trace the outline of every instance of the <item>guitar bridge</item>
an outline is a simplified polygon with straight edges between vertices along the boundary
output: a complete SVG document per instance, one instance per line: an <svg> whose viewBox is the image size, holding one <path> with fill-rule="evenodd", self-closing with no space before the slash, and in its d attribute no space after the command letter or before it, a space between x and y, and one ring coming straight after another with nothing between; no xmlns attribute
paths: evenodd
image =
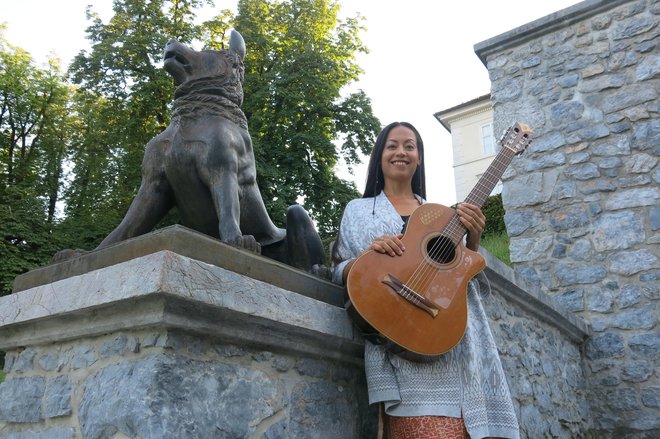
<svg viewBox="0 0 660 439"><path fill-rule="evenodd" d="M432 317L436 317L438 313L438 309L433 306L435 305L423 296L407 286L401 280L390 274L386 274L382 281L382 282L391 288L400 296L412 304L429 313Z"/></svg>

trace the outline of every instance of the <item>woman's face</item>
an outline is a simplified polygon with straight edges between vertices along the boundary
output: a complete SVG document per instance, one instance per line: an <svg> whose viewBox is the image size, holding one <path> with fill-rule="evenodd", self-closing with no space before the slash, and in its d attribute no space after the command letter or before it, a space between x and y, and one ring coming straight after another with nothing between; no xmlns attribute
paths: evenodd
<svg viewBox="0 0 660 439"><path fill-rule="evenodd" d="M411 181L418 165L422 162L417 145L415 133L410 129L404 126L398 126L390 129L381 157L381 167L386 183L388 180L407 181Z"/></svg>

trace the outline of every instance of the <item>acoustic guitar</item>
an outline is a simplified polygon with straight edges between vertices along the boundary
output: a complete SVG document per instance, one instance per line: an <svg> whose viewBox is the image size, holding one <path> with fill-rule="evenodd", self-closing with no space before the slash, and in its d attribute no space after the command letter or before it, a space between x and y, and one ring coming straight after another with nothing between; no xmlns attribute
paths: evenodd
<svg viewBox="0 0 660 439"><path fill-rule="evenodd" d="M428 203L418 207L410 217L402 240L407 249L402 256L393 257L373 251L367 251L358 257L349 271L346 284L348 299L346 308L356 324L366 333L377 333L395 353L411 359L421 360L443 354L453 348L462 339L467 323L467 287L470 280L485 268L485 260L480 254L464 247L463 239L467 231L460 221L454 209L437 204ZM532 131L525 125L517 123L508 129L499 141L501 148L494 160L464 202L481 207L515 156L523 152L532 140Z"/></svg>

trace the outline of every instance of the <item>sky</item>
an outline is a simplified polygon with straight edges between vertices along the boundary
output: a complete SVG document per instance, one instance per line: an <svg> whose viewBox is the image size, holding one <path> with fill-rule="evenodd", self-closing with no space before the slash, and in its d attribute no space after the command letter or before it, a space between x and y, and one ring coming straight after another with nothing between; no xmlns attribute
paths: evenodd
<svg viewBox="0 0 660 439"><path fill-rule="evenodd" d="M427 176L427 200L451 206L456 201L452 161L451 136L435 118L433 114L491 92L487 70L474 52L474 45L577 3L573 0L339 0L342 17L360 15L365 18L366 31L361 34L361 39L369 49L369 54L359 54L357 61L364 71L358 83L351 85L348 91L362 88L371 99L374 113L384 125L394 121L410 121L420 132L425 145ZM86 20L85 11L88 4L107 22L112 15L112 0L0 0L0 22L8 25L5 35L10 44L28 50L39 67L45 65L49 56L57 56L65 67L80 50L90 48L85 38ZM218 9L236 9L237 0L215 0L215 7L202 12L198 17L207 19ZM353 177L343 169L337 170L340 176L355 180L358 190L363 191L366 164L357 168ZM245 62L249 63L250 42L246 41L248 55Z"/></svg>

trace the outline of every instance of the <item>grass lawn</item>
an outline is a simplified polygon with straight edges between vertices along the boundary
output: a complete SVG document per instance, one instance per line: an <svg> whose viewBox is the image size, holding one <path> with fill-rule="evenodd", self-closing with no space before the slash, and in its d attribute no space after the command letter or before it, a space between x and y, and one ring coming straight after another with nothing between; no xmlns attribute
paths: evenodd
<svg viewBox="0 0 660 439"><path fill-rule="evenodd" d="M0 382L1 384L4 380L4 372L0 371Z"/></svg>
<svg viewBox="0 0 660 439"><path fill-rule="evenodd" d="M481 245L485 248L492 254L499 259L508 265L511 266L509 251L509 239L507 233L503 232L499 234L489 235L483 236L481 240Z"/></svg>

